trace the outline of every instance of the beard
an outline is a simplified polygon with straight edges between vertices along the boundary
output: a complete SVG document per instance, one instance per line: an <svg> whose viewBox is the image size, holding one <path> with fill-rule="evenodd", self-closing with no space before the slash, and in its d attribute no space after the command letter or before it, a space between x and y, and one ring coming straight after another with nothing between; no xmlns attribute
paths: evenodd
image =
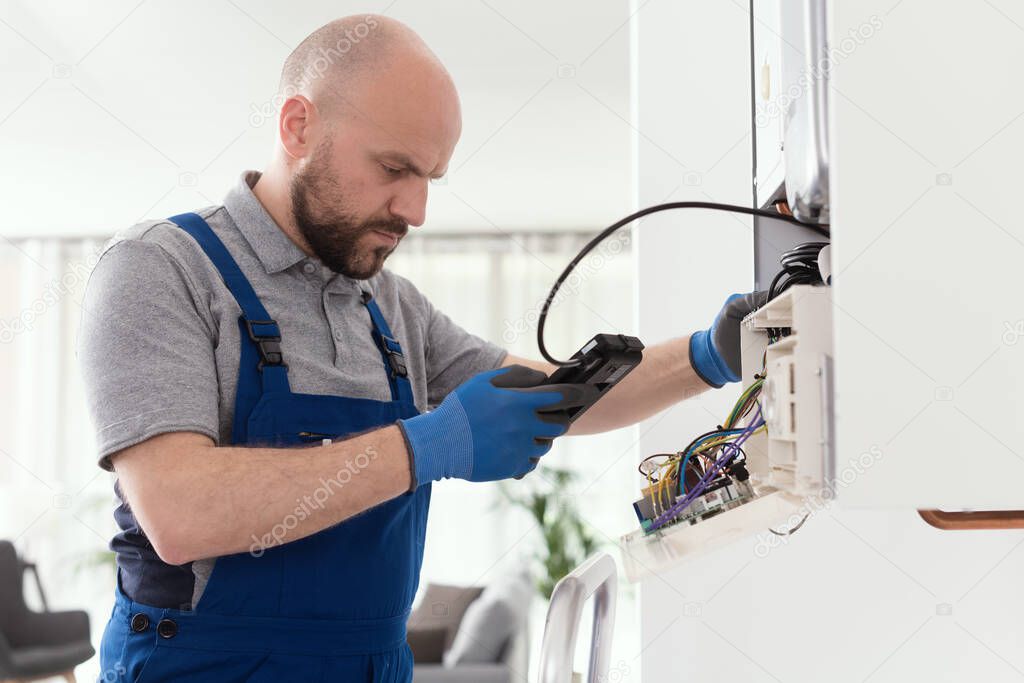
<svg viewBox="0 0 1024 683"><path fill-rule="evenodd" d="M333 271L358 280L368 279L380 272L386 259L397 247L397 242L392 246L375 244L374 232L390 234L400 241L408 231L408 225L400 219L380 219L360 221L346 207L351 205L337 181L331 174L328 162L330 144L326 141L318 147L309 163L293 177L290 188L293 217L297 227L316 257Z"/></svg>

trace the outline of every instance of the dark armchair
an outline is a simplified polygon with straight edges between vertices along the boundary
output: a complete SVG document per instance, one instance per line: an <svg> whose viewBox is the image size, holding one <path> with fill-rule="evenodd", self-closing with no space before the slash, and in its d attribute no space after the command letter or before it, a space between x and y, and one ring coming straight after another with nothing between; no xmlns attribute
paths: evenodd
<svg viewBox="0 0 1024 683"><path fill-rule="evenodd" d="M83 611L50 612L35 565L21 560L10 542L0 540L0 680L28 681L62 675L67 681L74 682L74 667L92 657L95 652L91 644L88 614ZM29 610L24 600L23 579L26 570L32 570L44 609L43 613Z"/></svg>

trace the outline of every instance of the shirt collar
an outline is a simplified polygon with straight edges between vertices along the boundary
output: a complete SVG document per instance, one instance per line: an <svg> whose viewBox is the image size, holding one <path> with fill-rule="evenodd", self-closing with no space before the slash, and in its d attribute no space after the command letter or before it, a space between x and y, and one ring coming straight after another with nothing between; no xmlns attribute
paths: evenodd
<svg viewBox="0 0 1024 683"><path fill-rule="evenodd" d="M232 219L255 253L268 274L276 274L304 261L315 264L323 279L331 281L332 291L348 291L360 294L374 291L373 279L360 281L339 273L335 273L322 264L317 258L308 256L288 237L273 219L251 189L262 175L259 171L249 170L242 173L237 184L225 195L224 206Z"/></svg>
<svg viewBox="0 0 1024 683"><path fill-rule="evenodd" d="M251 189L261 177L261 172L249 170L243 173L235 187L228 192L224 200L224 206L238 228L253 250L268 274L273 274L284 270L307 258L305 253L287 236L273 219Z"/></svg>

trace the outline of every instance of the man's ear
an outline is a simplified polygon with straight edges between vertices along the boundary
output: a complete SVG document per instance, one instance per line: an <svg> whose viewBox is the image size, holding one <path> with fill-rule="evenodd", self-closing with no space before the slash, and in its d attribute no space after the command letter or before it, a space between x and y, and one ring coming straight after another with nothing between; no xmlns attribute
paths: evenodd
<svg viewBox="0 0 1024 683"><path fill-rule="evenodd" d="M310 141L311 134L319 120L319 113L313 103L303 95L296 95L285 100L281 108L278 121L278 132L282 147L288 155L294 159L300 159L309 156L313 151Z"/></svg>

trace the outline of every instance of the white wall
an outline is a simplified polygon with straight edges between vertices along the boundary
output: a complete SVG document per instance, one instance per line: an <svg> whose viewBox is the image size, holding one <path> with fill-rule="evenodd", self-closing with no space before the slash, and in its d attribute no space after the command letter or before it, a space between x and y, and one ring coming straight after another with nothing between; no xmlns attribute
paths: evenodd
<svg viewBox="0 0 1024 683"><path fill-rule="evenodd" d="M913 512L852 511L833 508L817 512L789 541L764 553L764 537L752 538L682 565L641 583L643 680L688 681L1015 681L1024 676L1024 656L1018 608L1024 598L1019 578L1024 567L1024 533L949 534L926 527ZM750 126L747 3L648 4L638 14L639 203L643 205L666 199L684 171L672 156L704 173L699 188L682 186L671 198L699 197L750 203L750 139L727 152ZM678 215L645 222L638 235L639 334L647 343L708 324L724 295L751 283L750 233L739 219ZM681 448L694 434L716 424L737 390L730 388L673 409L641 426L640 455ZM964 34L1019 37L999 9L973 6L963 12ZM912 27L931 11L929 2L906 0L863 9L866 14L888 12L885 20ZM874 126L875 137L914 136L914 122L866 117L861 124ZM879 159L879 192L885 193L886 161ZM898 94L898 82L877 84ZM897 211L884 215L882 225L896 219ZM859 6L846 2L849 15ZM722 153L725 159L708 171ZM887 198L878 209L889 210Z"/></svg>
<svg viewBox="0 0 1024 683"><path fill-rule="evenodd" d="M918 2L888 13L887 1L834 3L835 36L867 35L852 56L837 63L832 85L836 92L834 118L836 236L832 260L836 283L836 353L839 358L857 349L871 362L837 365L837 449L857 453L873 445L884 450L875 474L845 489L840 500L849 505L994 509L1020 508L1024 465L1021 380L1024 375L1024 306L1020 294L1020 265L1024 252L1024 228L1020 220L1021 151L1024 140L1024 90L1004 87L1024 69L1024 8L1018 3L940 3L924 15ZM963 476L964 453L983 454L985 469ZM908 487L903 483L930 467L937 473ZM879 191L878 159L885 159L885 191ZM881 377L899 390L879 392L874 377ZM935 327L943 331L923 344L922 331Z"/></svg>
<svg viewBox="0 0 1024 683"><path fill-rule="evenodd" d="M640 206L675 200L698 200L750 204L751 174L748 37L744 10L731 3L684 2L645 5L637 15L638 196ZM746 217L687 210L660 214L644 220L637 231L639 335L648 344L708 326L729 292L748 291L753 281L751 223ZM654 577L641 583L641 635L643 680L707 680L713 670L731 671L734 680L748 680L747 672L734 667L735 655L728 644L715 637L701 618L682 618L711 596L718 572L728 576L729 567L700 566L696 571ZM691 437L720 423L738 392L728 389L689 400L644 423L640 429L639 456L681 449Z"/></svg>

